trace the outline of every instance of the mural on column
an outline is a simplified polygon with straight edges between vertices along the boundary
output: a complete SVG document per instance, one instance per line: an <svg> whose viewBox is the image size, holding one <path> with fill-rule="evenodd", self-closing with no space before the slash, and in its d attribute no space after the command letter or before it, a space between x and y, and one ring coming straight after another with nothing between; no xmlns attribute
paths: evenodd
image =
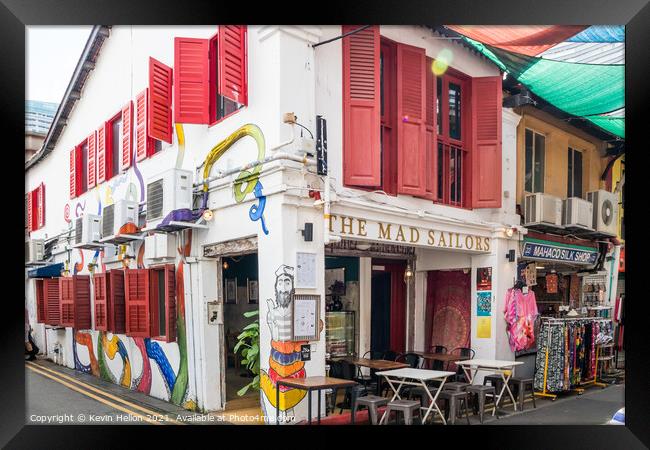
<svg viewBox="0 0 650 450"><path fill-rule="evenodd" d="M268 369L260 368L260 376L261 402L266 419L275 418L276 398L276 382L278 378L288 377L301 378L306 376L303 362L300 358L300 348L306 341L292 341L292 328L293 312L292 305L294 289L294 267L281 264L275 273L275 299L267 299L268 311L266 320L271 332L271 349ZM293 409L306 395L306 391L296 389L283 386L280 390L279 403L283 417L290 417L294 416Z"/></svg>

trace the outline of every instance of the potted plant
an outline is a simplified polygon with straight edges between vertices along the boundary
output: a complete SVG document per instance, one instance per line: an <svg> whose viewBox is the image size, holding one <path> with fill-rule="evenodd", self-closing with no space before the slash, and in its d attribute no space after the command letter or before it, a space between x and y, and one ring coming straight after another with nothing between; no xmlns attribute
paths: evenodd
<svg viewBox="0 0 650 450"><path fill-rule="evenodd" d="M238 397L246 394L249 389L259 390L260 386L260 363L259 340L259 317L256 317L254 321L246 326L237 337L238 341L234 348L235 355L241 349L242 365L248 369L254 377L252 381L246 385L237 392ZM258 316L258 310L246 312L243 315L248 318Z"/></svg>

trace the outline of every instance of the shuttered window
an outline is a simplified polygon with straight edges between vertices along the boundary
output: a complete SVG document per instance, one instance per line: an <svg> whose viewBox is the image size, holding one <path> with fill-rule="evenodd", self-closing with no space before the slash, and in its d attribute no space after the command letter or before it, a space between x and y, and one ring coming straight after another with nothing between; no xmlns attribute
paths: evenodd
<svg viewBox="0 0 650 450"><path fill-rule="evenodd" d="M176 340L176 296L175 269L173 264L166 265L149 269L150 273L150 300L151 322L151 336L168 342L172 342Z"/></svg>
<svg viewBox="0 0 650 450"><path fill-rule="evenodd" d="M169 67L153 58L149 57L149 95L147 108L148 114L148 133L149 137L170 143L172 142L172 76L173 70Z"/></svg>
<svg viewBox="0 0 650 450"><path fill-rule="evenodd" d="M107 152L107 123L103 123L96 131L97 139L97 185L111 178L110 171L112 163L111 154Z"/></svg>
<svg viewBox="0 0 650 450"><path fill-rule="evenodd" d="M114 269L109 271L109 280L108 284L109 288L108 305L108 331L115 333L126 333L125 298L125 281L124 270L120 269Z"/></svg>
<svg viewBox="0 0 650 450"><path fill-rule="evenodd" d="M148 89L145 89L136 96L135 113L135 131L136 135L135 140L136 156L136 161L141 161L151 154L153 144L148 134L147 106L148 104Z"/></svg>
<svg viewBox="0 0 650 450"><path fill-rule="evenodd" d="M425 182L425 197L431 200L435 200L439 197L437 195L438 185L437 181L438 167L437 137L438 125L437 127L438 116L436 108L438 107L437 89L436 88L438 79L434 74L432 68L433 62L432 58L427 57L426 60L426 118L425 122L426 126L426 159Z"/></svg>
<svg viewBox="0 0 650 450"><path fill-rule="evenodd" d="M79 146L75 146L74 148L70 150L69 157L69 193L71 199L76 198L81 192L81 181L77 167L80 167L80 158L81 154Z"/></svg>
<svg viewBox="0 0 650 450"><path fill-rule="evenodd" d="M97 151L96 134L94 130L87 138L87 165L86 163L87 171L86 177L87 183L87 188L89 189L93 188L96 184L96 175L97 171L96 164L96 153Z"/></svg>
<svg viewBox="0 0 650 450"><path fill-rule="evenodd" d="M218 84L218 94L224 98L241 105L247 105L247 70L246 66L247 52L247 27L238 25L221 25L219 28L219 36L218 59L219 63Z"/></svg>
<svg viewBox="0 0 650 450"><path fill-rule="evenodd" d="M37 316L37 323L44 323L46 320L46 306L44 292L44 280L40 279L35 279L34 282L36 302Z"/></svg>
<svg viewBox="0 0 650 450"><path fill-rule="evenodd" d="M122 136L121 159L122 170L126 170L131 166L133 141L132 137L133 133L133 102L129 101L122 109ZM112 164L117 165L116 160Z"/></svg>
<svg viewBox="0 0 650 450"><path fill-rule="evenodd" d="M205 39L186 38L176 37L174 43L175 47L174 52L175 56L174 63L174 96L175 100L174 111L174 120L178 123L209 124L209 41Z"/></svg>
<svg viewBox="0 0 650 450"><path fill-rule="evenodd" d="M60 325L77 329L91 329L91 323L90 286L90 277L87 275L75 275L71 277L60 277L59 279Z"/></svg>
<svg viewBox="0 0 650 450"><path fill-rule="evenodd" d="M133 270L126 270L124 276L125 293L126 329L126 335L134 337L150 337L149 288L149 269L135 269Z"/></svg>
<svg viewBox="0 0 650 450"><path fill-rule="evenodd" d="M94 329L102 331L108 331L108 321L109 311L107 299L110 281L106 273L101 274L94 274L93 278L94 292L94 304L95 324Z"/></svg>
<svg viewBox="0 0 650 450"><path fill-rule="evenodd" d="M27 223L27 227L29 232L37 230L41 228L45 225L45 186L42 182L37 188L26 194L26 203L27 215L26 219Z"/></svg>
<svg viewBox="0 0 650 450"><path fill-rule="evenodd" d="M60 325L60 298L59 294L60 290L59 278L47 279L43 280L43 289L45 305L45 323L52 326L56 326Z"/></svg>

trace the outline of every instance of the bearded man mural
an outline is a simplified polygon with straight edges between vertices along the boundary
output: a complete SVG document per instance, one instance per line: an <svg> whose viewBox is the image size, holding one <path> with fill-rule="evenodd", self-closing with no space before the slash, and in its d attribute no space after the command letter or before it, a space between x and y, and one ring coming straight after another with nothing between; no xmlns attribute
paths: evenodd
<svg viewBox="0 0 650 450"><path fill-rule="evenodd" d="M267 299L268 311L266 319L271 332L271 350L268 370L260 369L260 387L262 394L262 403L267 420L276 417L271 410L267 411L267 402L272 408L276 408L276 382L278 378L289 377L301 378L305 377L304 362L300 360L300 348L306 341L292 341L294 278L294 268L287 265L282 265L275 271L275 299ZM283 386L280 391L279 402L283 420L288 421L289 417L293 416L293 409L305 396L307 392Z"/></svg>

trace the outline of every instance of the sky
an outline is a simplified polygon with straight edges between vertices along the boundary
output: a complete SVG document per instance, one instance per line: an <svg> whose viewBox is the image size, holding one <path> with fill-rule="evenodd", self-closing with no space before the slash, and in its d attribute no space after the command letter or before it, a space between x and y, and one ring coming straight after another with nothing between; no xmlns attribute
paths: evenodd
<svg viewBox="0 0 650 450"><path fill-rule="evenodd" d="M71 77L91 31L92 26L26 26L26 100L35 100L49 102L60 103L68 85Z"/></svg>

